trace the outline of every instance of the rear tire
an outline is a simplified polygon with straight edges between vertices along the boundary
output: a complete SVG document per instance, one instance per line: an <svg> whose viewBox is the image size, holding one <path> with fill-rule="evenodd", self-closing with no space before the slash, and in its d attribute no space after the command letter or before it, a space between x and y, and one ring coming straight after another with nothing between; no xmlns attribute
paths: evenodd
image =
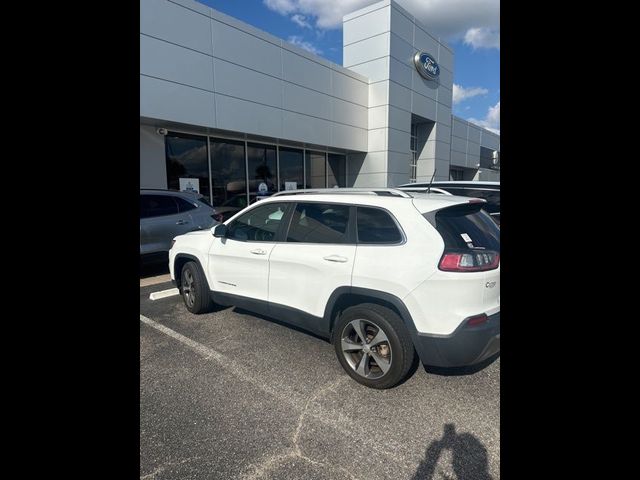
<svg viewBox="0 0 640 480"><path fill-rule="evenodd" d="M181 284L180 291L187 310L195 314L205 313L212 310L213 302L211 298L209 287L203 272L196 262L188 261L183 267L180 273L181 277Z"/></svg>
<svg viewBox="0 0 640 480"><path fill-rule="evenodd" d="M405 379L416 359L416 353L410 336L401 318L391 309L375 304L360 304L346 309L338 319L333 332L333 342L339 362L348 374L359 383L371 388L386 389L394 387ZM362 335L366 338L363 343Z"/></svg>

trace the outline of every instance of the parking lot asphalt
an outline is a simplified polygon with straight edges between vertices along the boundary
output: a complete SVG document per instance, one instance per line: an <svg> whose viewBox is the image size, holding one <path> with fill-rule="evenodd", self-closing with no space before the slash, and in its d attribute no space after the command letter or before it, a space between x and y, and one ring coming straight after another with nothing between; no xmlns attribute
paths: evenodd
<svg viewBox="0 0 640 480"><path fill-rule="evenodd" d="M340 367L331 343L231 306L203 315L189 314L178 295L151 302L149 293L173 287L169 282L140 289L140 479L498 479L500 475L499 435L500 361L499 357L480 369L432 372L420 366L406 382L393 389L381 391L366 388L353 381Z"/></svg>

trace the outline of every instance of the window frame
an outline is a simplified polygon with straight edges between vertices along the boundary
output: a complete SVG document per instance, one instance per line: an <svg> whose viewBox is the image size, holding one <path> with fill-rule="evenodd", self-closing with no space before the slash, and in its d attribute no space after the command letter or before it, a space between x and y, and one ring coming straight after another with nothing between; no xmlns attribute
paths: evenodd
<svg viewBox="0 0 640 480"><path fill-rule="evenodd" d="M327 201L308 200L304 201L297 200L290 203L294 206L290 210L286 228L283 238L282 243L301 245L357 245L356 238L356 225L354 221L356 206L350 203ZM326 242L291 242L287 241L290 230L294 212L297 208L298 204L308 204L312 203L324 205L334 205L345 206L349 208L349 217L347 225L345 242L340 243Z"/></svg>
<svg viewBox="0 0 640 480"><path fill-rule="evenodd" d="M270 243L284 243L282 239L283 235L286 240L286 232L283 231L290 221L291 213L292 212L291 205L295 202L287 201L278 201L274 202L264 202L266 203L259 202L252 204L251 208L247 208L242 214L226 225L228 230L231 226L231 225L246 215L252 214L254 210L271 205L284 205L284 213L279 225L275 232L274 239L269 241L250 240L246 240L228 237L225 237L226 239L238 242L247 243L255 243L259 244Z"/></svg>
<svg viewBox="0 0 640 480"><path fill-rule="evenodd" d="M405 232L396 218L389 210L383 207L367 205L356 205L355 220L355 229L356 239L358 246L394 246L403 245L406 243L407 239ZM397 242L371 243L361 243L358 236L357 231L357 207L363 208L367 208L380 210L389 215L392 220L395 224L401 236L401 240Z"/></svg>

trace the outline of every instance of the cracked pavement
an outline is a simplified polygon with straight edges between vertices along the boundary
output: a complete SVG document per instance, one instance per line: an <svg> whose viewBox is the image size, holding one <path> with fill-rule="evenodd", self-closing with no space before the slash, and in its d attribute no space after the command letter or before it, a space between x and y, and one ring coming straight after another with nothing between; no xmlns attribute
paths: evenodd
<svg viewBox="0 0 640 480"><path fill-rule="evenodd" d="M391 390L377 391L362 386L351 380L339 365L331 343L241 310L226 308L204 315L191 315L177 296L152 302L148 298L150 292L170 288L170 283L140 288L140 478L145 480L168 479L427 479L499 479L499 400L500 358L475 372L427 372L421 365L407 382Z"/></svg>

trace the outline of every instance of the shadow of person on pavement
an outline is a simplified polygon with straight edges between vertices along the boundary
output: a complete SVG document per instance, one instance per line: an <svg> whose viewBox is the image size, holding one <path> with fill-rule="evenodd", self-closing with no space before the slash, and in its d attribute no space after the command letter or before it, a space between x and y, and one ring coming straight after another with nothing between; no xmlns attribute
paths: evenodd
<svg viewBox="0 0 640 480"><path fill-rule="evenodd" d="M477 438L469 433L456 433L454 424L445 424L442 438L431 443L426 450L424 458L411 480L429 480L434 479L435 470L438 462L444 450L450 450L452 455L452 466L456 480L493 480L488 471L488 459L487 450ZM453 479L444 473L440 478Z"/></svg>

